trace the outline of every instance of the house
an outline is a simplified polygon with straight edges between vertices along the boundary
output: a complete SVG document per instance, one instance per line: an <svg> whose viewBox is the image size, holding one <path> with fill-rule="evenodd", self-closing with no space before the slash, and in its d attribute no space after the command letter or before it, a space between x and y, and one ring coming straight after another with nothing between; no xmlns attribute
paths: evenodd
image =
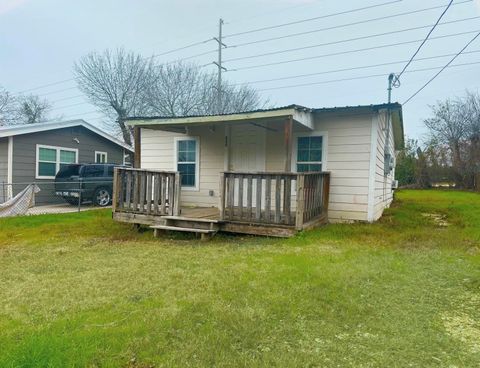
<svg viewBox="0 0 480 368"><path fill-rule="evenodd" d="M59 201L54 195L52 182L61 165L72 163L113 163L124 164L126 154L133 151L129 146L94 126L82 120L72 120L70 121L1 127L0 132L0 203L19 192L29 183L37 183L41 190L36 199L36 203L47 203Z"/></svg>
<svg viewBox="0 0 480 368"><path fill-rule="evenodd" d="M402 108L398 103L386 104L312 109L294 105L278 108L223 115L208 116L129 118L127 124L134 127L136 148L135 163L137 169L117 170L114 210L114 218L121 221L149 224L159 230L174 230L179 227L186 231L194 227L215 231L219 230L260 234L287 236L299 230L325 222L376 221L393 200L394 183L395 152L404 146ZM211 223L201 226L203 221L193 222L194 217Z"/></svg>

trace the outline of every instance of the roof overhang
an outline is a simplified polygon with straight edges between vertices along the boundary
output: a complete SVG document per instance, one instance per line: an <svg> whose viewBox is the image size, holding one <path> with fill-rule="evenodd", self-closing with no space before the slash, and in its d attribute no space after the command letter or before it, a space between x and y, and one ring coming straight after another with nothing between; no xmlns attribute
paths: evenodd
<svg viewBox="0 0 480 368"><path fill-rule="evenodd" d="M91 131L116 144L133 153L132 147L114 137L100 129L92 125L81 119L48 123L41 123L25 125L12 126L0 128L0 138L42 132L51 130L81 126Z"/></svg>
<svg viewBox="0 0 480 368"><path fill-rule="evenodd" d="M382 108L381 110L391 114L392 129L393 133L394 145L395 150L399 151L405 148L404 128L403 119L403 115L402 106L399 104L391 104L386 106L386 108Z"/></svg>
<svg viewBox="0 0 480 368"><path fill-rule="evenodd" d="M131 118L125 120L126 125L148 128L155 128L155 126L167 126L204 125L209 125L215 123L240 123L255 120L277 120L292 117L293 120L301 124L309 129L313 129L313 114L309 111L299 110L293 107L289 108L260 111L220 115L212 115L188 117L154 118Z"/></svg>

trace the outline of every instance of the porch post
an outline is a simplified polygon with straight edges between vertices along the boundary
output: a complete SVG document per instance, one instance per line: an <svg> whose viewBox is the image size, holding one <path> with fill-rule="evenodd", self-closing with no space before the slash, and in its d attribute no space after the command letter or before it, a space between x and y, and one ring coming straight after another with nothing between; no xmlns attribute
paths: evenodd
<svg viewBox="0 0 480 368"><path fill-rule="evenodd" d="M285 170L285 172L291 172L292 150L292 139L293 121L293 117L289 116L284 125L284 137L286 153Z"/></svg>
<svg viewBox="0 0 480 368"><path fill-rule="evenodd" d="M134 128L134 168L140 168L141 164L141 132L140 127L136 126Z"/></svg>

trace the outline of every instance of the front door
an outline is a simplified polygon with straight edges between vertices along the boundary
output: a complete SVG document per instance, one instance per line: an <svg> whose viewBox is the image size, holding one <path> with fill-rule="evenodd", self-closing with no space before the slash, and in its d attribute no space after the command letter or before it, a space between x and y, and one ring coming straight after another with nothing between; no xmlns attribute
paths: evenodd
<svg viewBox="0 0 480 368"><path fill-rule="evenodd" d="M265 170L265 129L251 124L239 124L231 127L231 156L229 167L229 171L252 172L259 172Z"/></svg>
<svg viewBox="0 0 480 368"><path fill-rule="evenodd" d="M265 146L266 136L265 129L251 124L239 124L231 127L231 156L229 168L230 171L245 172L261 172L265 171L265 154L266 144ZM234 205L238 206L239 190L238 180L237 178L234 193ZM247 206L247 197L245 193L243 196L243 206ZM252 192L256 193L256 182L252 182ZM252 200L252 206L256 207L256 199L254 194ZM245 180L244 187L247 185ZM263 192L261 197L264 197Z"/></svg>

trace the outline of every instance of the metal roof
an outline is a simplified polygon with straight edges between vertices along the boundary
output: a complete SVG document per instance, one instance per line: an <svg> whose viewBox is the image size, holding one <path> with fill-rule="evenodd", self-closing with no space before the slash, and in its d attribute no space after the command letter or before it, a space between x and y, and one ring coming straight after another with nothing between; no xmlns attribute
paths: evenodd
<svg viewBox="0 0 480 368"><path fill-rule="evenodd" d="M111 135L81 119L73 120L48 123L40 123L24 125L19 125L0 127L0 138L33 133L58 129L81 126L120 146L132 152L133 152L133 148L121 141Z"/></svg>
<svg viewBox="0 0 480 368"><path fill-rule="evenodd" d="M257 113L277 111L289 109L293 109L298 111L311 112L322 112L353 109L368 109L377 110L389 108L396 109L403 107L398 103L385 103L383 104L358 105L346 106L325 107L319 108L311 108L296 104L292 104L283 106L265 109L247 110L247 111L227 113L217 114L191 115L173 116L139 116L129 117L125 119L126 121L139 120L159 120L168 119L199 118L203 117L226 116L236 115Z"/></svg>

